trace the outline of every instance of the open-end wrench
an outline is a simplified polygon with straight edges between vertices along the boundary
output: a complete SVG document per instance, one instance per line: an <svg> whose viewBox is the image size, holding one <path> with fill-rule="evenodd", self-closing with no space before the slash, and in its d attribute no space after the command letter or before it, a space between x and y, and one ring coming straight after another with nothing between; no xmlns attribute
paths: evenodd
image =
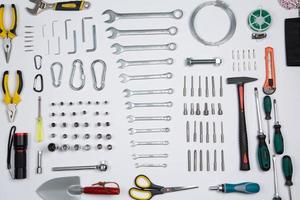
<svg viewBox="0 0 300 200"><path fill-rule="evenodd" d="M173 75L172 73L158 74L142 75L137 75L131 76L124 73L120 74L119 78L123 79L120 81L123 83L125 83L132 80L141 80L158 79L171 79Z"/></svg>
<svg viewBox="0 0 300 200"><path fill-rule="evenodd" d="M144 129L137 129L132 128L128 129L130 135L133 135L139 133L166 133L170 131L170 129L168 128L160 128Z"/></svg>
<svg viewBox="0 0 300 200"><path fill-rule="evenodd" d="M172 107L173 105L173 103L171 101L167 102L163 102L147 103L134 103L129 101L124 104L126 105L128 110L135 108L152 107L150 108L157 107Z"/></svg>
<svg viewBox="0 0 300 200"><path fill-rule="evenodd" d="M165 29L144 29L126 30L121 30L113 27L109 27L106 31L112 32L111 33L111 35L107 38L114 39L121 36L127 36L144 35L176 35L178 31L178 30L175 26Z"/></svg>
<svg viewBox="0 0 300 200"><path fill-rule="evenodd" d="M143 158L168 158L168 154L134 154L133 153L132 158L135 160Z"/></svg>
<svg viewBox="0 0 300 200"><path fill-rule="evenodd" d="M127 89L123 90L123 93L125 93L125 97L130 97L136 95L146 95L163 94L173 94L174 90L171 88L167 88L169 89L152 90L133 90Z"/></svg>
<svg viewBox="0 0 300 200"><path fill-rule="evenodd" d="M142 164L136 163L135 166L137 168L166 168L167 166L167 164Z"/></svg>
<svg viewBox="0 0 300 200"><path fill-rule="evenodd" d="M116 62L120 64L119 68L122 69L123 69L130 66L136 66L153 65L170 65L174 63L174 60L171 58L167 58L169 59L153 60L148 60L132 61L127 61L123 59L120 59Z"/></svg>
<svg viewBox="0 0 300 200"><path fill-rule="evenodd" d="M135 19L154 18L169 18L178 19L182 18L183 14L183 11L179 9L169 12L159 12L141 13L119 13L115 12L112 10L105 10L103 13L103 15L109 15L109 16L108 20L104 21L107 23L111 23L115 21L115 20L126 19Z"/></svg>
<svg viewBox="0 0 300 200"><path fill-rule="evenodd" d="M111 48L115 48L115 51L112 53L118 55L124 52L131 51L143 51L160 50L167 50L172 51L176 50L177 46L175 43L162 44L148 45L139 45L125 46L118 44L120 43L116 43L112 45Z"/></svg>
<svg viewBox="0 0 300 200"><path fill-rule="evenodd" d="M135 141L133 139L130 143L132 148L133 147L140 146L149 145L169 145L169 141Z"/></svg>
<svg viewBox="0 0 300 200"><path fill-rule="evenodd" d="M129 123L131 123L137 121L169 121L171 120L171 116L151 116L141 117L137 117L130 115L128 115L127 118Z"/></svg>

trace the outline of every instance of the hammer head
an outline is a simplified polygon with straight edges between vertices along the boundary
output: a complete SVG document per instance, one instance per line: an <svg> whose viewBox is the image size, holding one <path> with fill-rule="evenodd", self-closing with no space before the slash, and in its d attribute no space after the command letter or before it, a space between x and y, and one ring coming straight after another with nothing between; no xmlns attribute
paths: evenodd
<svg viewBox="0 0 300 200"><path fill-rule="evenodd" d="M42 10L44 3L42 0L28 0L31 2L35 4L34 8L29 8L27 7L26 9L30 14L35 15L36 15Z"/></svg>
<svg viewBox="0 0 300 200"><path fill-rule="evenodd" d="M247 77L233 77L231 78L227 78L227 84L234 84L239 85L255 81L257 80L257 78Z"/></svg>

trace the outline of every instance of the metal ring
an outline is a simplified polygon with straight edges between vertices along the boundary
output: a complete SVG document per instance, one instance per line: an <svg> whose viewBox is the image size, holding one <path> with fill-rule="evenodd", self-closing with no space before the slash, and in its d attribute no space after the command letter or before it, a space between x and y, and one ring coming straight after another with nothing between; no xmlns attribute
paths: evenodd
<svg viewBox="0 0 300 200"><path fill-rule="evenodd" d="M223 44L229 40L231 39L235 32L236 28L236 18L233 12L225 2L218 0L214 1L210 1L200 4L194 11L190 19L190 28L193 36L200 42L205 45L210 46L218 46ZM220 8L223 9L228 16L230 21L230 27L228 32L225 36L224 38L219 41L215 42L211 42L207 41L200 37L196 30L195 25L195 21L196 17L202 8L207 7L208 6L215 6Z"/></svg>

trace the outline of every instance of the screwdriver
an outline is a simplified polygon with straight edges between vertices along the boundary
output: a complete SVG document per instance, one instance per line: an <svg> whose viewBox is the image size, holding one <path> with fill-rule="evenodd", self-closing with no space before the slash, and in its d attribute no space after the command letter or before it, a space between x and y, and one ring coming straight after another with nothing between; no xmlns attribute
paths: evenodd
<svg viewBox="0 0 300 200"><path fill-rule="evenodd" d="M43 130L43 121L41 113L41 98L39 95L38 100L38 113L36 128L36 141L39 143L43 141L43 135L44 137Z"/></svg>
<svg viewBox="0 0 300 200"><path fill-rule="evenodd" d="M274 183L274 195L273 200L281 200L281 197L279 196L278 187L278 178L276 164L276 157L274 154L272 158L273 167Z"/></svg>
<svg viewBox="0 0 300 200"><path fill-rule="evenodd" d="M283 137L281 131L281 126L278 119L278 114L277 103L276 99L273 100L274 108L274 114L275 122L274 127L275 131L274 136L274 149L277 155L278 154L282 154L284 152L284 148Z"/></svg>
<svg viewBox="0 0 300 200"><path fill-rule="evenodd" d="M293 171L293 167L291 157L287 155L285 155L284 157L283 155L282 162L282 167L286 182L285 183L285 184L288 188L289 195L289 199L292 200L291 186L293 185L292 179Z"/></svg>
<svg viewBox="0 0 300 200"><path fill-rule="evenodd" d="M211 186L210 185L209 190L216 190L225 193L230 193L234 192L248 194L252 194L257 193L260 191L260 187L259 184L255 183L248 182L244 182L244 183L235 184L231 184L227 183L216 186Z"/></svg>
<svg viewBox="0 0 300 200"><path fill-rule="evenodd" d="M260 105L258 93L258 89L256 87L254 90L256 103L256 107L258 126L258 137L257 135L258 141L259 141L257 154L259 162L260 168L264 171L268 171L270 168L270 154L267 145L265 141L266 137L264 133L263 133L261 116Z"/></svg>
<svg viewBox="0 0 300 200"><path fill-rule="evenodd" d="M263 100L263 106L265 114L265 120L267 121L268 135L268 142L270 145L270 120L272 119L271 116L272 106L272 102L270 96L265 96Z"/></svg>

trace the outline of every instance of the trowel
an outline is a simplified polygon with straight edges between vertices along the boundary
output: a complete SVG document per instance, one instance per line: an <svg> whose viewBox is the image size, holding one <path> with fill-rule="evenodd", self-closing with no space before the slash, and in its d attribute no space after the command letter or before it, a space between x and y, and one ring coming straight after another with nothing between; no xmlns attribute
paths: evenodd
<svg viewBox="0 0 300 200"><path fill-rule="evenodd" d="M71 176L73 177L65 177L55 178L48 181L42 184L36 191L39 196L44 200L59 200L57 199L66 200L79 200L82 194L107 195L116 195L120 194L120 189L118 184L114 182L101 182L91 185L93 186L87 187L81 187L80 182L80 177L76 176ZM113 184L117 187L106 187L107 184Z"/></svg>

